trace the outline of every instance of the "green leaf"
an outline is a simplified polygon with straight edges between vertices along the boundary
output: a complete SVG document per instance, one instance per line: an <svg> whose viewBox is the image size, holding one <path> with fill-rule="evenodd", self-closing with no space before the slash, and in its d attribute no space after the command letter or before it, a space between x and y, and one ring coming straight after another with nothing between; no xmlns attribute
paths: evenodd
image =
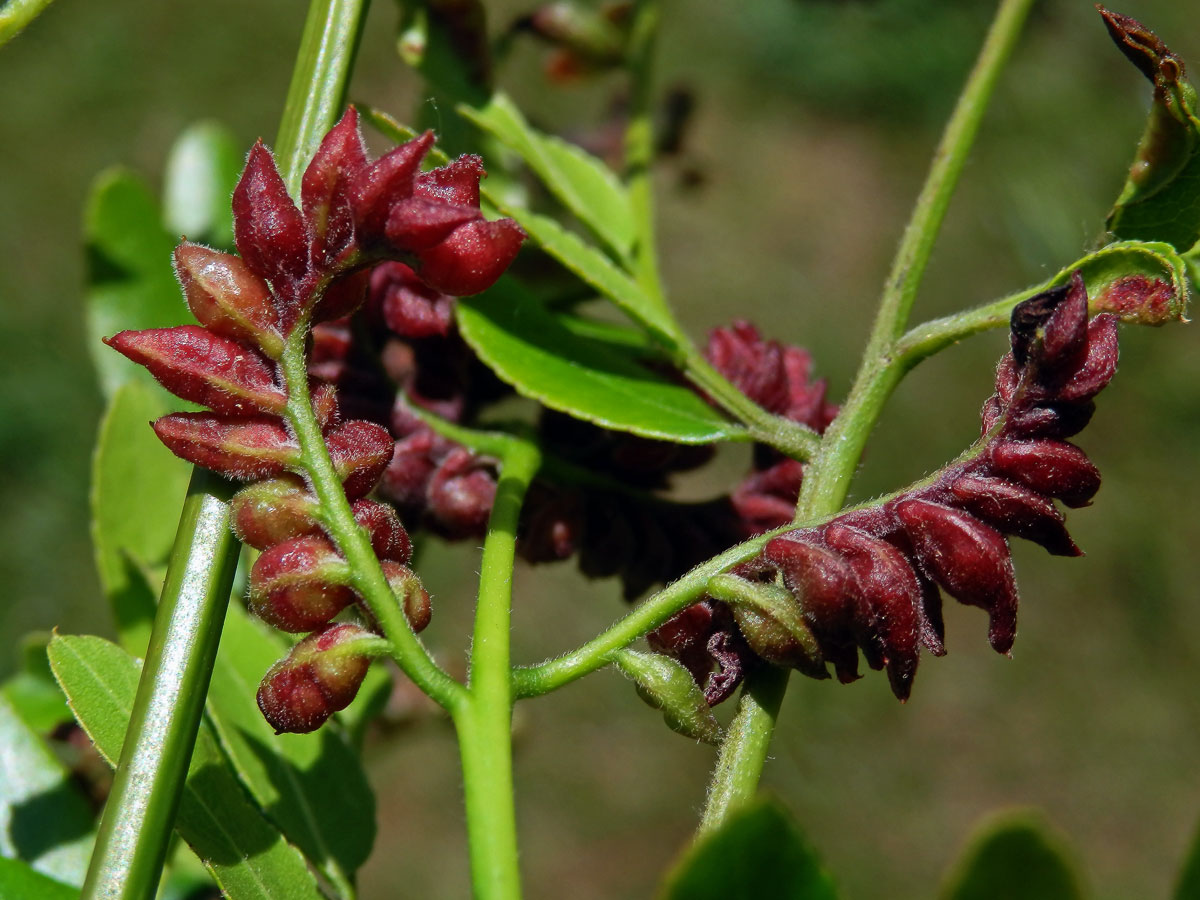
<svg viewBox="0 0 1200 900"><path fill-rule="evenodd" d="M652 707L662 711L664 722L674 731L698 741L715 744L721 740L722 729L705 699L704 694L687 669L676 660L661 654L622 649L611 654L613 661L620 671L633 680L642 699Z"/></svg>
<svg viewBox="0 0 1200 900"><path fill-rule="evenodd" d="M111 607L123 646L140 656L147 646L155 612L159 586L149 582L137 564L158 564L170 553L179 518L179 510L187 490L190 467L172 454L157 438L148 423L168 411L162 392L153 391L137 382L129 382L115 390L101 424L93 465L91 498L93 543L100 580Z"/></svg>
<svg viewBox="0 0 1200 900"><path fill-rule="evenodd" d="M321 893L300 852L291 846L250 800L222 754L217 739L206 722L201 724L176 820L176 828L206 864L221 888L233 900L324 900ZM49 646L50 663L80 723L106 760L116 765L132 710L141 664L118 646L95 636L56 636Z"/></svg>
<svg viewBox="0 0 1200 900"><path fill-rule="evenodd" d="M1062 840L1053 832L1039 812L1032 810L1017 810L998 814L987 819L977 828L961 858L955 865L940 895L943 900L1009 900L1014 897L1023 900L1080 900L1084 895Z"/></svg>
<svg viewBox="0 0 1200 900"><path fill-rule="evenodd" d="M233 224L231 198L243 165L243 155L233 134L220 123L208 121L193 124L184 131L172 146L166 165L164 179L164 217L168 231L195 241L227 250L233 249Z"/></svg>
<svg viewBox="0 0 1200 900"><path fill-rule="evenodd" d="M647 437L691 444L747 439L744 429L728 421L688 388L641 367L629 350L616 342L577 336L510 279L504 279L487 293L459 301L458 320L462 334L481 359L521 393L545 405L599 425Z"/></svg>
<svg viewBox="0 0 1200 900"><path fill-rule="evenodd" d="M32 632L21 639L20 649L22 661L21 669L0 687L0 692L30 729L38 734L47 734L60 724L71 721L72 716L63 696L51 673L45 650L52 635L48 632Z"/></svg>
<svg viewBox="0 0 1200 900"><path fill-rule="evenodd" d="M88 264L86 307L89 345L104 394L111 396L122 383L132 380L155 384L147 371L100 343L100 339L124 329L166 327L192 321L173 275L171 255L176 240L163 227L158 206L149 188L135 173L122 169L111 169L101 174L93 184L85 212L84 227Z"/></svg>
<svg viewBox="0 0 1200 900"><path fill-rule="evenodd" d="M601 161L578 147L553 136L542 133L528 124L514 102L502 92L496 92L482 108L460 105L459 112L482 130L492 135L517 153L557 199L598 237L621 256L629 256L636 235L636 226L628 194L613 172Z"/></svg>
<svg viewBox="0 0 1200 900"><path fill-rule="evenodd" d="M234 604L228 612L209 693L208 712L226 753L245 787L287 839L301 849L313 864L335 884L349 885L349 877L368 857L376 834L374 796L359 760L339 730L329 726L310 734L276 735L259 710L255 699L258 686L267 669L286 653L286 646Z"/></svg>
<svg viewBox="0 0 1200 900"><path fill-rule="evenodd" d="M69 885L40 873L22 861L0 857L0 900L78 900L80 892L78 887Z"/></svg>
<svg viewBox="0 0 1200 900"><path fill-rule="evenodd" d="M1134 20L1102 11L1110 33L1119 48L1154 84L1154 99L1147 124L1125 185L1109 217L1108 228L1118 238L1168 242L1182 253L1193 247L1200 238L1200 120L1197 116L1197 93L1183 77L1184 64L1159 38Z"/></svg>
<svg viewBox="0 0 1200 900"><path fill-rule="evenodd" d="M1051 285L1065 284L1076 269L1081 272L1086 283L1091 313L1112 312L1129 324L1160 325L1170 321L1186 321L1189 293L1186 263L1169 243L1128 241L1114 243L1092 253L1060 272Z"/></svg>
<svg viewBox="0 0 1200 900"><path fill-rule="evenodd" d="M790 816L772 801L759 801L736 812L719 829L703 838L687 852L670 874L660 894L662 900L758 900L769 897L773 900L835 900L836 892L832 881Z"/></svg>
<svg viewBox="0 0 1200 900"><path fill-rule="evenodd" d="M1173 895L1173 900L1200 900L1200 830L1198 830L1185 859Z"/></svg>
<svg viewBox="0 0 1200 900"><path fill-rule="evenodd" d="M38 872L68 884L81 885L85 876L94 836L93 816L87 802L70 780L62 765L40 738L22 719L6 697L0 696L0 806L0 857L22 859Z"/></svg>

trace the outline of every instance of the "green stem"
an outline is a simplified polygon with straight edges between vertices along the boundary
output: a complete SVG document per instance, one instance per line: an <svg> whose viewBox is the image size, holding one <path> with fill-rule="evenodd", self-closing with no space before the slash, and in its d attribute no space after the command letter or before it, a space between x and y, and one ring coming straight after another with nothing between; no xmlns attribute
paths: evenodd
<svg viewBox="0 0 1200 900"><path fill-rule="evenodd" d="M52 0L8 0L0 10L0 46L2 46L21 32L40 14L49 6Z"/></svg>
<svg viewBox="0 0 1200 900"><path fill-rule="evenodd" d="M796 513L796 522L832 515L843 506L865 444L887 400L903 376L905 368L896 362L896 343L904 331L935 240L971 146L1000 73L1010 55L1034 0L1002 0L974 67L945 130L888 277L865 355L846 404L823 438L820 451L806 473ZM736 720L738 727L731 732L712 780L701 831L714 829L756 791L774 727L778 703L762 702L752 689L743 691ZM789 674L780 671L776 687L781 699Z"/></svg>
<svg viewBox="0 0 1200 900"><path fill-rule="evenodd" d="M666 304L658 269L652 173L655 150L655 139L653 117L653 57L660 16L658 0L638 0L633 11L629 50L629 66L632 79L629 122L625 137L626 180L637 229L637 244L634 250L634 273L640 285L657 300L659 306L666 312Z"/></svg>
<svg viewBox="0 0 1200 900"><path fill-rule="evenodd" d="M351 582L370 610L393 649L393 658L408 677L423 691L442 706L451 709L465 698L465 689L437 665L413 632L383 572L366 532L357 522L333 464L311 404L305 353L308 324L300 321L295 327L279 360L288 392L286 415L299 444L304 468L319 501L322 523L349 566Z"/></svg>
<svg viewBox="0 0 1200 900"><path fill-rule="evenodd" d="M199 468L193 474L179 526L112 789L105 808L82 894L83 900L148 900L155 896L203 709L238 558L238 545L228 526L228 483Z"/></svg>
<svg viewBox="0 0 1200 900"><path fill-rule="evenodd" d="M275 145L276 162L293 197L297 197L304 170L323 137L336 121L342 110L370 0L311 0Z"/></svg>
<svg viewBox="0 0 1200 900"><path fill-rule="evenodd" d="M483 551L476 617L471 651L469 697L452 712L459 739L473 883L476 897L485 900L513 900L521 895L518 861L511 750L511 718L514 697L510 681L510 619L516 532L524 497L541 461L534 444L511 437L501 455L501 472Z"/></svg>
<svg viewBox="0 0 1200 900"><path fill-rule="evenodd" d="M766 758L775 723L786 689L789 674L787 670L775 667L764 667L749 675L740 697L738 712L729 727L721 748L698 831L702 835L719 827L731 810L753 799Z"/></svg>
<svg viewBox="0 0 1200 900"><path fill-rule="evenodd" d="M991 329L1008 327L1013 309L1017 304L1045 290L1048 284L1033 287L970 310L926 322L912 329L896 342L891 362L906 374L922 361L962 340Z"/></svg>
<svg viewBox="0 0 1200 900"><path fill-rule="evenodd" d="M904 373L893 363L894 345L903 332L936 237L1001 70L1011 54L1033 0L1002 0L977 60L945 130L888 277L866 352L850 395L841 412L824 436L822 449L806 476L796 518L806 518L835 510L843 504L868 437L886 401Z"/></svg>

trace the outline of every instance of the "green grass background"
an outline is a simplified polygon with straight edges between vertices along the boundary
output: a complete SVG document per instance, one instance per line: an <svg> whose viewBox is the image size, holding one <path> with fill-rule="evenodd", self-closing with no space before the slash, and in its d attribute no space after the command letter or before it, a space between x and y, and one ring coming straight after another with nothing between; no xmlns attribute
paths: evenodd
<svg viewBox="0 0 1200 900"><path fill-rule="evenodd" d="M1121 370L1082 441L1106 478L1095 505L1068 518L1085 559L1051 559L1029 545L1014 548L1023 596L1020 635L1011 661L990 653L978 610L949 609L947 658L925 661L910 704L898 706L878 675L849 686L793 679L764 783L790 806L850 898L929 898L977 817L1001 805L1038 804L1073 843L1094 895L1102 900L1166 896L1200 814L1200 603L1200 474L1200 335L1183 327L1123 334ZM930 0L694 2L665 3L661 82L690 85L700 100L687 160L706 174L700 190L685 190L671 168L659 177L662 263L673 301L696 336L735 317L754 318L768 335L809 346L837 397L848 387L890 257L941 125L980 41L992 3ZM100 408L82 339L80 210L92 175L112 163L128 163L155 180L174 135L199 117L224 120L245 144L274 135L304 14L300 2L172 4L62 0L0 54L0 317L0 634L9 649L30 628L109 633L87 543L88 458ZM1050 0L1041 4L990 111L937 249L915 315L928 318L1037 282L1093 244L1124 175L1148 103L1149 85L1115 52L1089 2ZM603 672L558 695L522 705L517 720L518 806L529 897L645 897L694 825L713 751L670 734L618 676ZM372 746L370 770L380 796L380 840L362 878L364 898L467 895L458 770L449 729L432 722ZM979 337L921 367L896 395L868 451L855 494L892 489L936 467L972 439L1004 337ZM588 637L622 611L615 583L582 584L569 565L517 572L515 657L536 660ZM541 123L565 130L585 128L613 83L549 90L540 74L541 50L522 43L501 79ZM438 604L429 642L452 665L461 657L472 594L473 548L433 548L423 571ZM395 9L380 1L372 12L353 94L408 118L423 95L392 52ZM1127 0L1120 11L1140 17L1200 67L1200 24L1193 5L1172 0ZM734 455L718 470L735 479L745 461ZM520 9L510 1L493 9L501 25ZM6 648L0 673L16 662Z"/></svg>

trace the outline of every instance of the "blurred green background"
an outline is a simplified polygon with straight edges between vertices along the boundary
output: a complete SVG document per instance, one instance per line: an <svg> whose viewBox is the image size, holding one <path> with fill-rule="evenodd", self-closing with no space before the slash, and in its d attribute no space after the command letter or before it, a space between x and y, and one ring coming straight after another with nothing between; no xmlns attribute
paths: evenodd
<svg viewBox="0 0 1200 900"><path fill-rule="evenodd" d="M1069 515L1084 560L1051 559L1029 544L1014 548L1023 595L1021 632L1011 661L989 652L979 611L948 608L948 657L925 662L911 702L898 706L879 675L848 686L793 679L765 783L790 806L850 898L928 898L977 817L1001 805L1038 804L1072 843L1096 898L1166 897L1200 814L1200 655L1200 552L1200 356L1196 332L1125 330L1121 370L1082 441L1106 476L1095 506ZM700 188L685 188L677 165L659 176L662 262L675 304L696 335L736 317L754 318L769 336L810 346L836 397L848 387L885 271L935 140L985 29L992 3L926 0L667 2L660 82L690 86L699 101L685 163L704 175ZM0 54L0 472L0 577L7 593L0 610L0 674L14 666L16 640L31 628L110 633L90 559L86 504L89 452L101 406L82 339L80 211L91 177L111 163L128 163L156 181L171 140L194 119L220 118L245 142L274 135L305 11L299 2L172 4L62 0ZM1041 2L991 108L931 265L916 315L929 318L1039 281L1095 244L1140 132L1150 88L1110 44L1098 17L1085 0ZM604 673L518 710L518 803L529 897L645 897L694 826L713 752L668 732L616 674ZM371 747L370 769L380 796L380 839L362 878L364 897L456 897L468 894L457 762L448 729L433 721ZM874 438L855 491L860 498L904 484L953 456L972 439L1004 340L998 333L965 344L924 365L901 388ZM515 658L535 661L588 637L622 611L615 583L582 584L568 565L517 572ZM543 49L521 41L500 78L541 124L566 131L585 129L615 83L551 89L542 76ZM392 53L396 9L380 1L371 14L353 95L410 119L421 87ZM428 641L452 666L460 658L472 591L473 547L433 548L422 570L438 604ZM1180 54L1200 65L1200 33L1193 5L1172 0L1127 0L1119 9L1148 23ZM497 29L527 8L509 0L492 9ZM735 454L716 470L736 479L746 461Z"/></svg>

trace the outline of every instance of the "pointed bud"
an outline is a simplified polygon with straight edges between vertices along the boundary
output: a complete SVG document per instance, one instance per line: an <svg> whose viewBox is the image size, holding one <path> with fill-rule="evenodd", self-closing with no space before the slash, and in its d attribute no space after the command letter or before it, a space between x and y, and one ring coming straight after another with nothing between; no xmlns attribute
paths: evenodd
<svg viewBox="0 0 1200 900"><path fill-rule="evenodd" d="M230 500L230 525L241 542L260 550L266 550L289 539L303 535L320 533L320 527L316 519L319 503L301 479L291 476L257 482L238 491Z"/></svg>
<svg viewBox="0 0 1200 900"><path fill-rule="evenodd" d="M920 500L907 500L895 504L895 511L912 543L920 564L949 594L964 604L981 607L989 613L989 642L997 652L1008 653L1016 634L1017 595L1008 544L998 531L960 510Z"/></svg>
<svg viewBox="0 0 1200 900"><path fill-rule="evenodd" d="M335 712L345 708L355 698L371 662L368 656L354 653L349 645L374 636L357 626L344 623L331 626L300 641L288 654L268 671L258 690L257 702L266 720L280 733L306 733L316 730Z"/></svg>
<svg viewBox="0 0 1200 900"><path fill-rule="evenodd" d="M303 277L308 267L309 237L299 210L295 206L279 173L272 155L260 141L251 149L245 169L233 194L235 243L242 258L255 273L271 282L279 293L282 283ZM286 333L294 320L295 310L281 316Z"/></svg>
<svg viewBox="0 0 1200 900"><path fill-rule="evenodd" d="M1058 403L1036 404L1023 409L1011 411L1006 430L1007 435L1017 437L1047 437L1066 438L1078 433L1089 423L1095 411L1095 404L1090 401L1080 403Z"/></svg>
<svg viewBox="0 0 1200 900"><path fill-rule="evenodd" d="M894 546L855 529L832 524L824 530L824 539L830 548L842 554L853 575L853 592L859 609L854 633L870 662L870 650L878 645L894 695L902 701L908 699L918 663L922 620L922 589L908 561Z"/></svg>
<svg viewBox="0 0 1200 900"><path fill-rule="evenodd" d="M283 474L297 465L300 457L299 447L277 418L231 417L205 413L178 413L162 417L152 424L160 440L176 455L185 460L239 480L256 480Z"/></svg>
<svg viewBox="0 0 1200 900"><path fill-rule="evenodd" d="M667 656L624 649L615 652L612 656L613 661L623 674L635 683L639 696L651 707L662 711L664 720L669 728L694 740L717 745L722 735L722 730L700 688L683 665Z"/></svg>
<svg viewBox="0 0 1200 900"><path fill-rule="evenodd" d="M378 424L361 420L352 420L335 428L325 439L335 468L343 483L347 496L352 499L365 495L374 487L392 459L394 442L387 430Z"/></svg>
<svg viewBox="0 0 1200 900"><path fill-rule="evenodd" d="M477 207L414 196L393 205L387 221L386 232L389 242L400 251L415 252L428 250L445 239L460 226L482 217Z"/></svg>
<svg viewBox="0 0 1200 900"><path fill-rule="evenodd" d="M428 131L416 138L395 148L373 164L361 170L353 177L350 187L351 202L360 243L377 242L384 237L387 222L392 206L413 194L414 182L422 160L434 142L433 133Z"/></svg>
<svg viewBox="0 0 1200 900"><path fill-rule="evenodd" d="M1065 556L1078 556L1082 555L1065 528L1063 515L1050 500L1028 488L1003 479L966 475L955 481L950 489L956 501L968 511L999 530L1040 544L1051 554Z"/></svg>
<svg viewBox="0 0 1200 900"><path fill-rule="evenodd" d="M1043 439L1028 441L1003 441L990 448L991 465L996 474L1021 483L1040 493L1059 499L1069 507L1076 508L1088 505L1100 486L1100 473L1081 449L1065 441Z"/></svg>
<svg viewBox="0 0 1200 900"><path fill-rule="evenodd" d="M348 316L360 307L366 300L371 278L370 270L364 269L336 279L328 286L323 295L314 308L313 318L314 322L331 321Z"/></svg>
<svg viewBox="0 0 1200 900"><path fill-rule="evenodd" d="M1079 367L1057 393L1058 400L1077 403L1089 400L1106 387L1116 373L1119 357L1117 320L1113 315L1105 314L1096 317L1088 327L1088 340L1086 356Z"/></svg>
<svg viewBox="0 0 1200 900"><path fill-rule="evenodd" d="M286 632L297 633L312 631L327 623L355 600L355 593L348 585L350 574L349 567L326 537L320 536L305 536L291 539L264 551L255 562L249 577L248 605L253 613L269 624Z"/></svg>
<svg viewBox="0 0 1200 900"><path fill-rule="evenodd" d="M222 336L257 346L271 358L279 358L283 348L283 336L280 331L278 314L268 285L250 270L240 258L185 241L176 247L174 253L174 267L190 309L202 325Z"/></svg>
<svg viewBox="0 0 1200 900"><path fill-rule="evenodd" d="M408 621L414 632L420 632L428 626L431 618L431 599L419 578L408 568L394 561L384 559L382 567L394 594L401 603Z"/></svg>
<svg viewBox="0 0 1200 900"><path fill-rule="evenodd" d="M372 303L378 303L385 325L399 336L409 338L421 338L448 335L452 324L455 298L435 290L424 284L410 267L398 262L386 262L376 266L371 275L371 287Z"/></svg>
<svg viewBox="0 0 1200 900"><path fill-rule="evenodd" d="M335 385L330 383L312 379L310 383L310 398L315 417L322 432L327 433L335 426L340 424L340 414L337 396L337 389Z"/></svg>
<svg viewBox="0 0 1200 900"><path fill-rule="evenodd" d="M478 293L493 285L515 258L527 234L511 218L492 221L480 219L461 226L440 243L417 254L421 279L434 289L457 296L466 296Z"/></svg>
<svg viewBox="0 0 1200 900"><path fill-rule="evenodd" d="M1088 300L1086 288L1080 271L1074 271L1072 275L1066 294L1054 308L1044 324L1041 347L1038 357L1039 368L1047 374L1062 371L1072 371L1077 368L1087 347L1088 329Z"/></svg>
<svg viewBox="0 0 1200 900"><path fill-rule="evenodd" d="M354 177L367 166L366 150L358 127L358 116L355 107L349 107L335 127L326 134L303 176L301 191L301 202L304 218L311 235L311 259L315 267L326 268L354 241L354 217L350 199L350 185Z"/></svg>
<svg viewBox="0 0 1200 900"><path fill-rule="evenodd" d="M172 328L125 331L105 340L106 344L147 369L168 390L180 398L205 406L218 413L241 416L257 413L280 414L286 406L287 396L276 383L274 366L256 351L198 326L180 326Z"/></svg>
<svg viewBox="0 0 1200 900"><path fill-rule="evenodd" d="M481 178L486 176L482 160L478 155L469 154L461 156L447 165L421 174L416 179L414 191L415 196L435 201L471 207L478 211L480 204L480 194L479 185Z"/></svg>

